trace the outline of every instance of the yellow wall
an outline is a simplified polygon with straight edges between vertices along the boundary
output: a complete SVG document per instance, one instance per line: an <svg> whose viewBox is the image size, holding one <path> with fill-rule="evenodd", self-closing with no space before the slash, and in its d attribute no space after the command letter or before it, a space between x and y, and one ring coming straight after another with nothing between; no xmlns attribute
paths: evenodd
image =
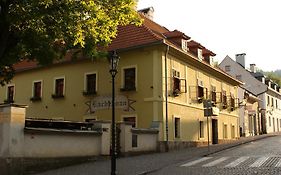
<svg viewBox="0 0 281 175"><path fill-rule="evenodd" d="M93 98L103 96L110 97L112 85L109 70L109 66L106 60L98 60L94 62L88 61L81 61L53 66L17 73L11 83L15 85L15 103L26 104L30 107L27 108L27 117L34 118L60 119L75 121L82 121L86 118L95 118L99 120L111 120L111 109L98 110L93 114L87 114L88 106L85 104ZM161 127L159 136L160 140L165 140L165 119L166 115L165 98L165 47L159 47L155 46L153 47L136 49L129 51L118 53L121 58L118 67L118 73L115 80L116 84L116 96L121 95L136 101L131 106L136 110L126 111L116 108L116 115L117 121L122 121L122 117L135 116L137 119L137 127L142 128L150 128L152 121L159 121ZM167 60L168 86L168 110L169 140L192 141L207 141L207 130L206 119L203 112L203 104L191 100L189 86L197 86L197 80L203 81L204 86L210 90L211 85L216 86L217 93L226 90L228 95L231 91L237 97L237 90L234 85L227 82L228 78L221 79L216 73L211 73L201 68L202 63L198 61L195 65L188 62L187 56L181 56L173 54L168 54ZM222 133L223 123L227 124L229 129L227 139L231 139L230 125L234 125L236 130L235 136L238 137L238 118L237 111L223 110L218 117L218 127L219 139L222 139ZM120 91L122 84L123 68L136 67L136 91ZM85 73L97 72L97 95L93 97L86 97L81 94L84 89L84 81ZM180 72L180 78L186 80L187 93L182 93L176 97L172 96L172 68ZM54 80L57 77L65 77L65 98L61 99L53 99L51 96L53 92ZM32 83L37 80L42 80L43 84L43 93L41 101L33 102L29 100L32 95ZM174 138L174 117L180 117L180 138ZM199 139L199 121L204 121L204 139ZM6 97L6 86L0 89L0 100L3 101Z"/></svg>
<svg viewBox="0 0 281 175"><path fill-rule="evenodd" d="M11 83L11 84L15 84L15 103L24 104L28 104L27 113L27 117L34 118L61 119L75 121L82 121L86 118L91 118L95 117L99 120L111 120L111 110L100 110L91 115L87 114L88 107L85 103L91 100L91 97L85 97L82 93L84 89L84 79L85 73L93 72L97 73L97 96L111 96L111 90L112 86L111 81L111 76L109 72L109 63L105 60L98 60L94 62L88 61L81 61L74 63L69 63L17 73ZM157 104L161 104L159 94L160 96L161 83L156 82L162 80L156 76L160 76L160 72L154 72L153 64L160 64L160 60L152 59L158 57L158 51L149 50L143 49L132 52L124 52L119 55L121 58L118 67L118 73L115 80L116 95L122 95L136 101L132 106L135 110L127 112L122 109L116 109L116 113L117 121L121 121L124 116L137 116L137 127L149 127L153 117L157 119L160 117L153 115L156 114L162 116L161 109L153 113L153 97L158 99L158 101L154 106L162 106ZM136 72L137 76L136 83L136 91L124 92L119 90L122 88L122 69L130 66L136 67ZM54 99L50 96L53 94L54 78L57 77L65 77L65 97L62 99ZM32 102L29 100L32 95L32 89L33 81L37 80L42 80L43 84L42 86L43 90L41 101ZM2 103L6 98L6 87L2 87L0 90L0 96Z"/></svg>
<svg viewBox="0 0 281 175"><path fill-rule="evenodd" d="M179 57L172 54L167 56L168 94L168 122L169 130L168 134L169 138L169 141L184 141L207 142L207 119L204 115L203 108L203 103L198 103L198 101L193 99L192 91L190 87L194 87L198 85L198 80L203 81L204 88L208 88L208 93L210 96L211 86L216 86L216 92L222 92L224 89L229 97L231 92L237 98L237 87L220 78L214 74L208 72L203 69L199 69L198 66L192 65L184 61L185 58ZM237 109L233 111L229 109L222 109L220 102L216 106L220 108L220 115L216 117L211 117L218 120L218 140L229 139L233 139L231 133L231 126L234 126L235 130L234 136L235 138L239 137L239 123ZM186 93L182 93L178 96L173 96L172 92L173 84L172 73L172 69L175 69L180 72L180 78L186 80L187 91ZM175 117L180 118L180 138L175 138L175 124L174 119ZM199 138L199 121L204 121L204 138ZM162 56L162 60L163 75L165 74L165 56L164 52ZM227 126L227 137L223 139L223 126L225 123ZM212 131L211 118L209 118L210 139L211 140L212 135ZM165 96L165 80L164 82L165 77L163 76L163 92L163 96ZM164 137L165 137L165 123L163 123ZM163 108L165 111L165 99L163 102ZM163 117L165 120L166 115L164 112ZM198 64L200 64L198 60Z"/></svg>

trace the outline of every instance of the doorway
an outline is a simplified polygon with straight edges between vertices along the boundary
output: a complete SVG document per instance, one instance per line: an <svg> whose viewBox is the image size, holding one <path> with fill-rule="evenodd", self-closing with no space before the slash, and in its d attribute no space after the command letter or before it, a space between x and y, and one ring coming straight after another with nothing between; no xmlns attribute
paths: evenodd
<svg viewBox="0 0 281 175"><path fill-rule="evenodd" d="M212 119L212 144L218 144L218 123L217 119Z"/></svg>

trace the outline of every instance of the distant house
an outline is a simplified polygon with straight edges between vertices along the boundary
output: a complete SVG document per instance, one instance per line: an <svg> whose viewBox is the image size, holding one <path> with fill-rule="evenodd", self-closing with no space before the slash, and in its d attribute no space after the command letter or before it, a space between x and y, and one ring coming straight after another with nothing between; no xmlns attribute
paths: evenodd
<svg viewBox="0 0 281 175"><path fill-rule="evenodd" d="M265 94L263 94L261 104L260 104L262 107L261 114L266 117L266 122L267 120L266 127L266 132L268 133L277 132L281 131L281 95L280 86L267 77L262 73L256 71L256 65L252 63L251 68L251 73L254 77L267 86L267 90Z"/></svg>
<svg viewBox="0 0 281 175"><path fill-rule="evenodd" d="M211 100L217 116L211 117L209 121L210 130L209 134L211 143L215 144L239 138L238 98L237 89L241 82L227 74L223 71L213 66L213 58L215 54L183 33L177 30L171 31L149 19L144 14L140 14L144 21L142 26L138 27L131 25L119 26L117 37L108 48L109 52L115 49L121 58L118 67L118 73L116 77L116 122L126 122L137 128L158 128L160 145L167 142L171 148L207 144L207 120L204 114L203 101ZM47 67L37 65L33 62L21 62L14 66L17 72L11 83L0 88L0 99L6 103L19 103L28 105L27 117L57 120L80 121L86 121L111 120L111 77L108 64L105 60L99 60L93 61L81 58L77 60L66 59Z"/></svg>
<svg viewBox="0 0 281 175"><path fill-rule="evenodd" d="M277 106L280 102L280 95L279 90L277 85L276 90L272 92L273 88L269 89L268 82L266 85L266 79L264 75L256 71L255 63L250 65L250 71L245 68L245 54L236 54L236 61L233 60L227 55L219 65L220 68L232 76L238 79L244 83L238 90L239 102L239 110L240 122L241 134L246 136L279 131L281 130L280 122L279 118L280 118L279 110L274 110L274 115L267 106L271 106L272 100L270 104L267 104L266 98L274 99L270 96L275 96L274 105L278 108L281 108ZM271 112L274 116L268 116Z"/></svg>

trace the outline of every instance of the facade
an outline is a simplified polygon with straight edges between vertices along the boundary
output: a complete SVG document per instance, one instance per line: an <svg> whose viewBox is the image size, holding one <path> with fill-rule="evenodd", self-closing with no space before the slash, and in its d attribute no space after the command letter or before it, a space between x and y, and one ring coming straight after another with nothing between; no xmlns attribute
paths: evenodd
<svg viewBox="0 0 281 175"><path fill-rule="evenodd" d="M267 86L267 92L261 96L262 100L260 105L262 106L261 114L265 117L266 121L266 128L265 128L267 133L277 132L281 131L281 105L281 95L280 86L272 81L272 80L268 78L263 74L259 72L256 72L255 66L253 63L251 66L251 72L254 77Z"/></svg>
<svg viewBox="0 0 281 175"><path fill-rule="evenodd" d="M219 65L221 69L225 71L232 76L242 81L244 84L240 86L238 94L239 94L239 101L240 105L239 110L241 134L246 136L280 131L280 101L280 97L279 86L271 80L267 78L262 74L256 71L255 64L251 64L249 71L245 67L245 54L236 54L236 61L232 60L229 56L226 56L223 61Z"/></svg>
<svg viewBox="0 0 281 175"><path fill-rule="evenodd" d="M256 135L262 133L262 128L265 128L266 123L262 120L262 116L259 112L259 105L258 105L261 100L259 97L266 93L268 87L262 83L252 76L251 72L245 69L245 54L236 54L236 61L232 60L229 56L226 56L219 65L220 68L232 76L245 83L238 88L239 104L240 131L240 136L249 136Z"/></svg>
<svg viewBox="0 0 281 175"><path fill-rule="evenodd" d="M235 139L239 137L239 125L237 96L238 86L242 83L212 65L212 58L215 54L177 30L170 31L142 15L144 19L143 25L139 27L131 25L119 27L118 36L107 49L112 50L117 50L120 60L116 77L116 99L115 103L116 111L116 122L130 122L134 128L159 128L159 139L160 143L167 141L171 147L186 146L194 146L207 143L207 119L204 115L203 102L208 99L212 101L217 110L217 116L209 117L209 128L210 143L218 143ZM93 61L83 58L73 61L66 58L65 60L47 67L37 65L33 62L23 61L15 66L16 74L11 83L0 89L0 99L5 103L12 103L27 104L27 118L36 119L79 121L111 120L111 91L112 84L107 61L102 59Z"/></svg>

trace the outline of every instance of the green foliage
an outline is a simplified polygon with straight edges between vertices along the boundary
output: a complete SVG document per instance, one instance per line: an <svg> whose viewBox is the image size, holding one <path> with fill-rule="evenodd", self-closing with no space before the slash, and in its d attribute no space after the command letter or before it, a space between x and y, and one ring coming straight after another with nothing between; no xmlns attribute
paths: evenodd
<svg viewBox="0 0 281 175"><path fill-rule="evenodd" d="M31 60L36 59L40 64L44 65L52 63L54 59L62 58L68 50L76 50L91 58L95 57L98 53L97 48L101 48L107 46L117 34L117 26L122 25L133 24L140 25L141 21L135 9L136 5L136 0L0 0L0 83L3 84L8 82L13 75L11 66L22 58Z"/></svg>
<svg viewBox="0 0 281 175"><path fill-rule="evenodd" d="M265 75L276 83L280 86L281 86L281 76L277 73L272 71L270 72L265 72Z"/></svg>

